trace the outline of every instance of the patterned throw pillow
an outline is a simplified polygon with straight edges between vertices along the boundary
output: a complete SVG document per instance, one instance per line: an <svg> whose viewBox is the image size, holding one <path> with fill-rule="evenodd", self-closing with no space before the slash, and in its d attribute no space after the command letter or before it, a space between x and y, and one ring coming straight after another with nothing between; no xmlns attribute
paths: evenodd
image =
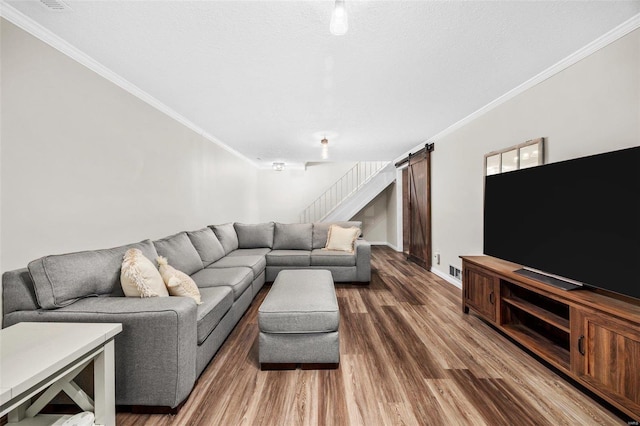
<svg viewBox="0 0 640 426"><path fill-rule="evenodd" d="M120 278L123 291L126 297L162 297L169 296L163 280L158 270L149 259L147 259L139 249L136 248L127 250L123 258Z"/></svg>
<svg viewBox="0 0 640 426"><path fill-rule="evenodd" d="M198 304L202 304L200 292L196 284L190 276L183 272L176 269L169 265L167 259L161 256L156 259L159 266L160 274L171 296L190 297Z"/></svg>
<svg viewBox="0 0 640 426"><path fill-rule="evenodd" d="M353 253L356 239L359 237L361 230L357 227L344 228L337 225L331 225L329 228L327 242L324 250L328 250L343 251Z"/></svg>

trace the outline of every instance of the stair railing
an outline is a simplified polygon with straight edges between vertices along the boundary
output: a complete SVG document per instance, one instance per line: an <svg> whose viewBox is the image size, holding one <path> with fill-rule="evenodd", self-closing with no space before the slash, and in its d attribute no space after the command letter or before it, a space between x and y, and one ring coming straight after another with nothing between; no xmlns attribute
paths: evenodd
<svg viewBox="0 0 640 426"><path fill-rule="evenodd" d="M390 162L377 161L379 162L359 162L355 165L308 206L304 209L300 215L300 222L304 223L320 221L330 213L343 201L356 192Z"/></svg>

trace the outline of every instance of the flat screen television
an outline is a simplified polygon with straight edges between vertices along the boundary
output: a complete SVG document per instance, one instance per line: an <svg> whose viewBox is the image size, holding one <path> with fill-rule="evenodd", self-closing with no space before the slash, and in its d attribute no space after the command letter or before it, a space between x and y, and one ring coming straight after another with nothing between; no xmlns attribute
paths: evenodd
<svg viewBox="0 0 640 426"><path fill-rule="evenodd" d="M640 146L627 149L488 176L485 181L484 214L484 254L516 263L528 268L563 279L640 299ZM552 279L549 283L563 287L562 283Z"/></svg>

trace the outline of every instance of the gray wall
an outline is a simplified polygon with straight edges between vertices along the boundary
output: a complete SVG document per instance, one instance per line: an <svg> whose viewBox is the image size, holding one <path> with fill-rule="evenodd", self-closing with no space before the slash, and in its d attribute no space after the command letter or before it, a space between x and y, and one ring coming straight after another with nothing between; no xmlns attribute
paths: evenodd
<svg viewBox="0 0 640 426"><path fill-rule="evenodd" d="M303 199L317 187L334 181L350 166L346 163L302 171L276 172L255 170L250 164L185 127L57 51L1 19L1 104L0 271L25 266L28 261L46 254L112 246L146 238L156 238L178 231L226 221L256 222L266 220L295 221ZM547 137L547 161L551 162L633 146L640 144L640 30L632 33L437 141L432 159L433 249L443 257L436 269L446 274L449 264L460 266L459 255L482 253L482 187L484 154L540 136ZM395 187L391 187L359 213L369 237L397 245L395 227L398 216ZM291 182L296 182L297 197L281 198L284 192L291 189Z"/></svg>
<svg viewBox="0 0 640 426"><path fill-rule="evenodd" d="M640 30L636 30L505 103L436 142L432 160L432 208L433 250L441 253L441 264L433 267L443 274L448 274L449 265L461 266L460 255L481 254L483 245L482 223L483 217L483 163L485 154L539 137L545 137L548 163L640 145ZM596 193L593 202L599 202Z"/></svg>
<svg viewBox="0 0 640 426"><path fill-rule="evenodd" d="M389 186L351 219L363 222L363 236L369 241L375 244L387 244L396 249L396 182Z"/></svg>
<svg viewBox="0 0 640 426"><path fill-rule="evenodd" d="M258 218L257 168L196 133L7 21L1 20L1 106L1 239L0 243L1 267L3 271L23 267L31 260L49 254L115 246L147 238L159 238L175 232L228 221L256 222Z"/></svg>
<svg viewBox="0 0 640 426"><path fill-rule="evenodd" d="M283 171L263 170L258 170L258 198L260 210L260 221L275 221L285 223L292 223L299 222L302 211L313 202L356 164L355 162L337 162L335 163L312 163L307 165L306 170L288 168Z"/></svg>

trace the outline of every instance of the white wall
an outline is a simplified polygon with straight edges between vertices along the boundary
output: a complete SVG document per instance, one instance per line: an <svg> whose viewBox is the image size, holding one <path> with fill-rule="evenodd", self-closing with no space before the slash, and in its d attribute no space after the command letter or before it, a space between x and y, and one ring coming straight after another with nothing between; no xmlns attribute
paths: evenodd
<svg viewBox="0 0 640 426"><path fill-rule="evenodd" d="M258 170L258 201L260 208L260 221L275 221L283 223L299 223L301 212L356 164L355 162L337 162L335 163L313 163L308 165L306 170L298 169L287 169L279 172L272 170Z"/></svg>
<svg viewBox="0 0 640 426"><path fill-rule="evenodd" d="M1 231L0 252L3 271L26 266L29 261L48 254L114 246L149 238L159 238L175 232L228 221L257 222L259 214L257 192L257 170L252 165L192 131L125 91L10 23L1 20L1 78Z"/></svg>
<svg viewBox="0 0 640 426"><path fill-rule="evenodd" d="M397 180L396 182L387 188L387 202L386 206L387 222L387 230L386 243L396 250L401 250L398 244L397 233L398 207L397 209L398 189L401 187Z"/></svg>
<svg viewBox="0 0 640 426"><path fill-rule="evenodd" d="M363 236L370 242L377 244L389 244L395 247L397 241L395 236L396 232L396 183L393 183L383 191L351 219L363 222Z"/></svg>
<svg viewBox="0 0 640 426"><path fill-rule="evenodd" d="M637 30L519 95L436 142L432 158L432 208L433 250L441 253L441 264L433 267L447 275L449 265L461 266L460 255L481 254L483 245L482 225L483 187L483 154L539 137L546 137L547 162L553 162L640 145L640 30Z"/></svg>

